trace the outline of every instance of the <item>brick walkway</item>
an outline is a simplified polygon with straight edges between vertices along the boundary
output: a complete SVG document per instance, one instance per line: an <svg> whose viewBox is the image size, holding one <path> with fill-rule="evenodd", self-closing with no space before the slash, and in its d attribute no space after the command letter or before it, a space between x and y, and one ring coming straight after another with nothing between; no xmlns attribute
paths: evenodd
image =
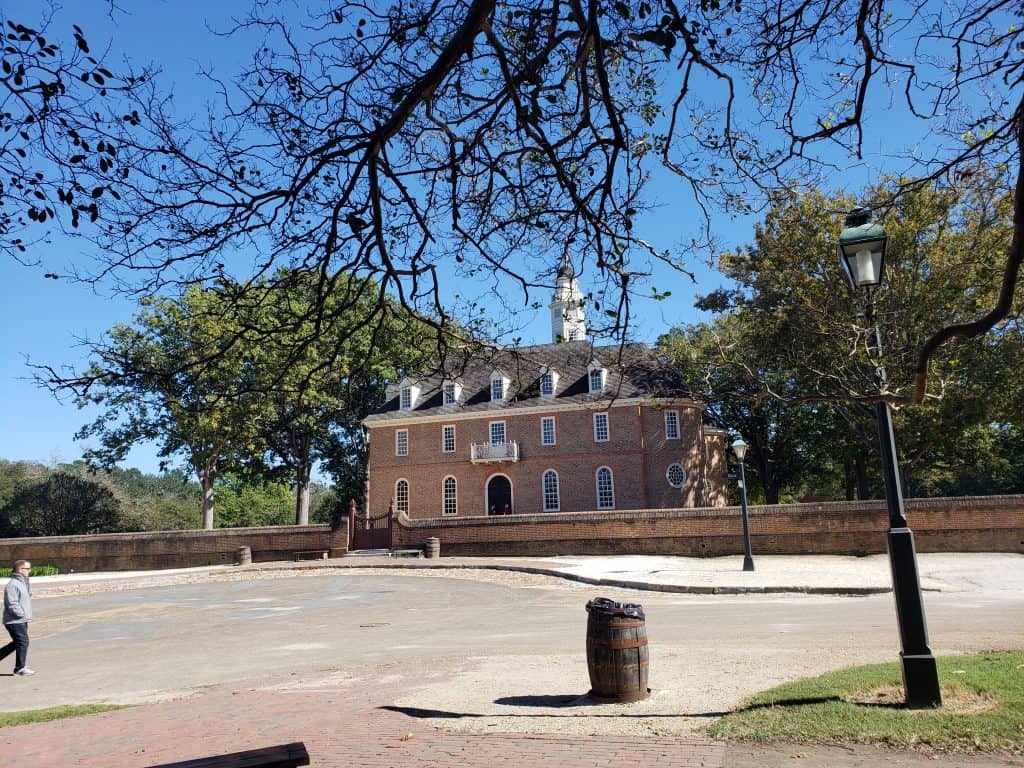
<svg viewBox="0 0 1024 768"><path fill-rule="evenodd" d="M464 768L575 768L628 765L640 768L670 765L680 768L721 768L725 745L699 738L630 738L599 736L538 736L515 734L468 735L440 732L402 713L383 708L408 691L399 685L379 686L369 674L341 687L308 689L302 687L235 685L217 687L191 698L152 704L85 717L0 729L0 753L7 763L29 765L33 768L72 768L76 767L135 768L298 741L304 742L311 757L311 766L322 768Z"/></svg>

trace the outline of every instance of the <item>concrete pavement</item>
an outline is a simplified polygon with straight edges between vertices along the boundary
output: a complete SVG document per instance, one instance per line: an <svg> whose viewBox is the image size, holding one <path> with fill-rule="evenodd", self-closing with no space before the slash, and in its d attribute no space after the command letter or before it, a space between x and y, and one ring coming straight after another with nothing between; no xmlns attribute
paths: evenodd
<svg viewBox="0 0 1024 768"><path fill-rule="evenodd" d="M259 676L262 649L253 648L247 663L244 637L224 638L233 642L238 663L225 680L191 696L89 717L0 730L0 755L39 766L146 766L293 741L305 741L315 766L543 766L666 765L719 767L827 765L839 768L874 765L991 767L1024 764L1023 760L993 756L933 756L860 747L787 746L768 748L724 744L695 736L637 737L587 734L586 718L636 717L633 711L583 707L573 733L493 733L472 706L421 711L401 703L428 701L410 693L420 689L447 692L481 678L465 677L463 666L454 659L415 660L384 645L382 662L350 670L342 657L336 661L344 675L325 669ZM695 559L654 557L548 558L540 560L472 558L427 559L352 557L337 560L125 574L73 574L32 580L44 614L48 597L171 585L209 585L221 580L254 579L286 570L369 569L447 568L496 570L503 573L546 573L611 588L629 585L661 592L726 594L743 603L770 599L747 593L776 590L795 593L802 612L814 609L826 598L800 597L798 593L869 594L888 590L888 566L885 556L862 558L756 558L758 571L745 575L740 569L742 558ZM923 588L957 604L982 603L1024 593L1024 555L920 555ZM55 683L73 671L49 667L34 679L0 678L0 688L9 705L15 686ZM438 717L478 718L485 732L462 733L432 728ZM257 618L278 610L254 593L238 594L236 610ZM368 620L364 642L391 642ZM99 613L112 618L132 613L132 609L105 604ZM151 626L159 649L160 633L175 622L173 606L166 625ZM124 674L135 674L140 667L126 655ZM146 621L162 621L164 609L157 606ZM470 701L477 692L467 689L462 697ZM553 690L550 680L538 690Z"/></svg>
<svg viewBox="0 0 1024 768"><path fill-rule="evenodd" d="M33 588L45 594L84 592L100 589L145 587L254 571L342 569L357 568L422 569L477 569L550 575L597 586L687 594L762 594L793 593L855 595L878 594L892 591L887 555L851 556L755 556L755 572L742 572L742 557L695 558L663 556L582 556L543 558L442 557L437 559L372 555L300 562L260 563L248 566L217 566L159 571L139 571L68 574L33 579ZM921 587L926 592L968 592L983 588L1024 592L1024 555L1012 553L918 553Z"/></svg>

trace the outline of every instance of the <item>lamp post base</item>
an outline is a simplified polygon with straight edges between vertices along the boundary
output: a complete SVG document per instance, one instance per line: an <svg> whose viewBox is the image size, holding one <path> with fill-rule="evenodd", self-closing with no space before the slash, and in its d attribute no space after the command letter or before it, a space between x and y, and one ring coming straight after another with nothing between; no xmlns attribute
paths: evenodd
<svg viewBox="0 0 1024 768"><path fill-rule="evenodd" d="M744 556L743 569L744 572L751 572L755 570L754 562L751 556Z"/></svg>
<svg viewBox="0 0 1024 768"><path fill-rule="evenodd" d="M922 655L910 655L901 653L901 665L906 695L905 706L909 709L932 709L940 707L942 703L936 664L934 656L930 654Z"/></svg>
<svg viewBox="0 0 1024 768"><path fill-rule="evenodd" d="M941 695L935 659L929 647L913 534L907 527L890 528L887 534L887 539L894 594L902 648L901 661L906 698L906 706L911 709L938 708L941 704Z"/></svg>

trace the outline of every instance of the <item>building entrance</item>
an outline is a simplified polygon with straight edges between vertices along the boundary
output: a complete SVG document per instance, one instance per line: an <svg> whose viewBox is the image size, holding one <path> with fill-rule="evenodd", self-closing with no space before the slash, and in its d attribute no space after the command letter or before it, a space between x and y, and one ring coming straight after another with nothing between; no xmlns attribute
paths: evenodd
<svg viewBox="0 0 1024 768"><path fill-rule="evenodd" d="M509 514L513 513L512 502L512 490L510 480L502 475L497 475L488 480L487 491L487 506L488 514L494 515Z"/></svg>

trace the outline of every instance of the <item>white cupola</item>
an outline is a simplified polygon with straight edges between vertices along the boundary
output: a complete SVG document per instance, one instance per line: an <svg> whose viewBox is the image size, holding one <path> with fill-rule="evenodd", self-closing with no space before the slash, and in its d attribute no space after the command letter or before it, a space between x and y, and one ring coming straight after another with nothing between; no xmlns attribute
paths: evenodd
<svg viewBox="0 0 1024 768"><path fill-rule="evenodd" d="M553 299L550 305L552 324L552 343L585 340L586 334L583 305L583 298L580 292L577 279L569 262L567 246L557 275Z"/></svg>

